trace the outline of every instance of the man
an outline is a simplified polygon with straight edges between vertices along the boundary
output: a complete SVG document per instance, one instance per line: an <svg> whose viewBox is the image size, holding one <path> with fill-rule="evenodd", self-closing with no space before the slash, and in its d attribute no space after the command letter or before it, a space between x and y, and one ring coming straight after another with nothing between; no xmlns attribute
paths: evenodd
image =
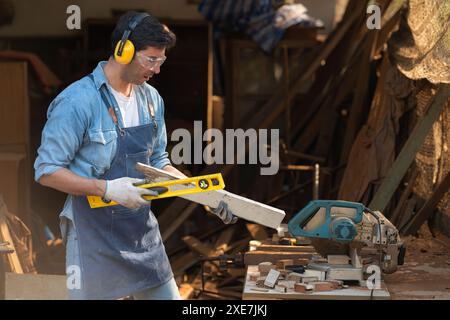
<svg viewBox="0 0 450 320"><path fill-rule="evenodd" d="M120 18L111 38L113 53L107 62L100 62L93 73L72 84L56 97L49 107L48 120L43 131L41 144L35 164L35 179L43 185L51 187L69 194L61 215L61 231L67 246L66 260L69 292L72 299L114 299L131 295L136 299L180 299L179 294L160 234L158 223L150 208L150 202L144 199L143 195L155 195L152 191L137 187L144 176L134 168L137 162L145 163L182 177L182 173L170 165L166 148L167 140L164 118L164 103L156 89L146 83L153 75L158 74L165 59L166 50L175 44L175 35L155 18L145 13L128 12ZM121 205L94 209L89 208L86 195L100 196ZM223 202L214 211L226 223L234 223L236 219Z"/></svg>

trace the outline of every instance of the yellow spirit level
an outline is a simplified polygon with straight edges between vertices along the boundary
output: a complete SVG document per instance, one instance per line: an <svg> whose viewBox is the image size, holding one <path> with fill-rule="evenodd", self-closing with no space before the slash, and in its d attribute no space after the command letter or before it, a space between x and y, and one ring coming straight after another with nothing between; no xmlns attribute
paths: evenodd
<svg viewBox="0 0 450 320"><path fill-rule="evenodd" d="M138 185L137 187L148 189L158 192L158 196L142 196L147 200L151 200L198 193L224 189L225 185L221 174L219 173L200 176L174 180ZM118 205L118 203L104 199L98 196L87 196L88 201L91 208L97 208Z"/></svg>

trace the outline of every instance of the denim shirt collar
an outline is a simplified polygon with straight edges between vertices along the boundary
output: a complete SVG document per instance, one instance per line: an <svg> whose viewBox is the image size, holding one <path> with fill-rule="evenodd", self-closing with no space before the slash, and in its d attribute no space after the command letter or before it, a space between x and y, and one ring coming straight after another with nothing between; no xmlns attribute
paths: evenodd
<svg viewBox="0 0 450 320"><path fill-rule="evenodd" d="M93 75L95 85L97 89L100 89L102 85L106 85L108 82L104 72L104 66L106 65L107 61L100 61L97 66L93 71L92 73Z"/></svg>
<svg viewBox="0 0 450 320"><path fill-rule="evenodd" d="M140 121L141 124L146 124L150 123L150 121L154 122L154 119L150 119L150 115L147 109L147 103L154 103L150 93L145 90L141 90L140 86L136 86L136 96L138 100L138 109ZM104 68L107 62L108 61L100 61L97 66L92 73L96 89L99 91L104 84L106 89L109 82L104 72ZM107 91L112 103L112 105L117 116L119 124L119 127L124 128L124 124L122 116L115 98L110 95L108 89Z"/></svg>

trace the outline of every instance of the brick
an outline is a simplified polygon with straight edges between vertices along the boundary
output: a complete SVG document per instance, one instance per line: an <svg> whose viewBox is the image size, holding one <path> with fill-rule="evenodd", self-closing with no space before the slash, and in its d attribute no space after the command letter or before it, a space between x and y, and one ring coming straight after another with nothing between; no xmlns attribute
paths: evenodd
<svg viewBox="0 0 450 320"><path fill-rule="evenodd" d="M297 281L288 280L279 280L278 282L278 286L279 285L285 286L288 289L292 289L293 291L294 287L294 286L296 282Z"/></svg>
<svg viewBox="0 0 450 320"><path fill-rule="evenodd" d="M301 275L303 274L295 273L293 272L288 275L287 280L292 280L296 282L301 282L303 276Z"/></svg>
<svg viewBox="0 0 450 320"><path fill-rule="evenodd" d="M276 263L276 268L279 269L285 269L285 267L289 265L293 265L294 263L293 259L281 259L283 260L278 260Z"/></svg>
<svg viewBox="0 0 450 320"><path fill-rule="evenodd" d="M314 290L314 286L309 284L297 283L294 286L294 291L298 292L303 293L313 292Z"/></svg>
<svg viewBox="0 0 450 320"><path fill-rule="evenodd" d="M271 269L275 269L275 266L270 262L262 262L258 264L258 270L260 273L264 273L268 274Z"/></svg>
<svg viewBox="0 0 450 320"><path fill-rule="evenodd" d="M327 282L331 283L333 285L334 289L341 289L343 286L343 281L339 280L327 280Z"/></svg>
<svg viewBox="0 0 450 320"><path fill-rule="evenodd" d="M314 290L317 291L331 291L335 289L335 287L332 283L328 282L315 282L313 283L314 287Z"/></svg>
<svg viewBox="0 0 450 320"><path fill-rule="evenodd" d="M292 271L291 270L281 269L283 270L278 270L283 277L287 278L290 273L292 273Z"/></svg>
<svg viewBox="0 0 450 320"><path fill-rule="evenodd" d="M260 272L254 272L256 273L251 273L247 274L249 275L249 280L252 281L257 281L257 279L261 276Z"/></svg>
<svg viewBox="0 0 450 320"><path fill-rule="evenodd" d="M297 265L307 266L309 262L309 259L303 258L299 258L294 260L294 264Z"/></svg>
<svg viewBox="0 0 450 320"><path fill-rule="evenodd" d="M282 293L286 293L287 292L287 288L285 286L281 285L275 285L275 288L273 288L277 291Z"/></svg>

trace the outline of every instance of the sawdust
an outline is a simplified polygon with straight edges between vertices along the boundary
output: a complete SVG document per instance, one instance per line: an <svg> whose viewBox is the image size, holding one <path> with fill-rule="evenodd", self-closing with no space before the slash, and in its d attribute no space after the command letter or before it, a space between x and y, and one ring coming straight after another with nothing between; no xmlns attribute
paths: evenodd
<svg viewBox="0 0 450 320"><path fill-rule="evenodd" d="M428 299L432 300L439 299L450 299L450 266L447 261L450 261L450 239L443 235L433 236L425 223L418 232L418 237L409 236L402 238L407 247L404 266L399 266L398 271L393 274L385 275L384 278L393 299Z"/></svg>

